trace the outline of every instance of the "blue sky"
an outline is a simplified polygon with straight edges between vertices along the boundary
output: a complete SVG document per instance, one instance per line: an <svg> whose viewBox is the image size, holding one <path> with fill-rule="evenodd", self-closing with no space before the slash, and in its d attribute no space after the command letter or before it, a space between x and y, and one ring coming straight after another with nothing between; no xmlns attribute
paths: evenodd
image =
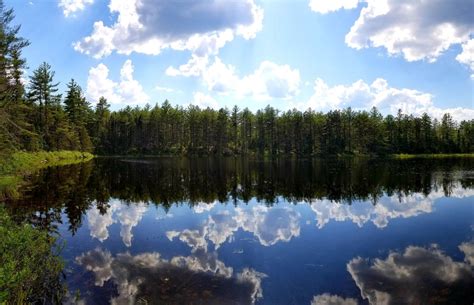
<svg viewBox="0 0 474 305"><path fill-rule="evenodd" d="M6 0L6 5L15 8L17 23L22 25L21 34L32 42L23 55L28 59L29 73L43 61L51 64L63 89L70 78L75 78L81 85L92 104L103 94L115 110L128 105L160 104L165 98L178 105L196 104L205 107L230 107L235 104L255 110L269 104L282 110L310 108L323 111L350 106L356 109L368 109L375 105L384 113L394 113L399 108L415 114L427 112L437 117L447 110L458 119L474 119L474 2L470 0L423 1L415 0L152 0Z"/></svg>

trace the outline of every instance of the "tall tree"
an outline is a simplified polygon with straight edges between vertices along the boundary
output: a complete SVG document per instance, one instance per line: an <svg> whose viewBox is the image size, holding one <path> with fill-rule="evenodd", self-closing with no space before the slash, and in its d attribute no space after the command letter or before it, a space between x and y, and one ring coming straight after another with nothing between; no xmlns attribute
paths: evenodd
<svg viewBox="0 0 474 305"><path fill-rule="evenodd" d="M22 75L23 71L26 67L26 61L21 55L23 49L30 44L27 40L19 36L20 26L11 25L15 17L13 9L7 9L3 1L4 0L0 0L0 150L14 149L19 148L35 148L33 143L36 136L28 119L31 110L24 100L24 87L22 81Z"/></svg>
<svg viewBox="0 0 474 305"><path fill-rule="evenodd" d="M67 84L67 88L66 96L64 100L64 108L67 114L70 121L78 134L81 145L81 151L92 151L93 147L87 128L92 129L93 122L92 121L92 111L89 104L86 99L83 95L81 87L76 83L74 79L70 79L72 80Z"/></svg>
<svg viewBox="0 0 474 305"><path fill-rule="evenodd" d="M43 145L45 149L49 149L52 141L50 137L50 129L53 128L50 118L53 107L60 103L61 95L57 94L59 83L54 83L54 77L55 73L47 62L43 62L37 69L33 71L33 75L30 79L29 86L28 99L38 107L37 116L35 123L36 128L42 136Z"/></svg>

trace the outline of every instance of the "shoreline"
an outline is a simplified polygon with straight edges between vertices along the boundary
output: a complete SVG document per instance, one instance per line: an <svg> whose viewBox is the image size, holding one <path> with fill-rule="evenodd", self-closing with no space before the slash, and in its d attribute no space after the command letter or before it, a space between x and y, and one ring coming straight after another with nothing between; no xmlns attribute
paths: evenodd
<svg viewBox="0 0 474 305"><path fill-rule="evenodd" d="M56 166L60 166L80 163L92 160L95 156L92 154L87 152L71 151L54 151L50 152L41 151L37 152L16 152L4 158L0 161L0 201L6 197L15 197L17 194L17 189L24 181L25 176L45 168Z"/></svg>
<svg viewBox="0 0 474 305"><path fill-rule="evenodd" d="M310 155L282 154L273 156L274 159L322 159L345 158L358 158L381 159L395 159L399 160L406 159L433 159L456 158L474 158L474 153L441 153L427 154L424 153L420 154L394 154L380 155L354 154L346 154ZM208 154L206 155L192 154L119 154L117 155L96 155L95 158L132 158L136 159L143 158L215 158L237 158L264 159L272 159L272 156L267 154L262 155L254 154L238 154L228 155Z"/></svg>

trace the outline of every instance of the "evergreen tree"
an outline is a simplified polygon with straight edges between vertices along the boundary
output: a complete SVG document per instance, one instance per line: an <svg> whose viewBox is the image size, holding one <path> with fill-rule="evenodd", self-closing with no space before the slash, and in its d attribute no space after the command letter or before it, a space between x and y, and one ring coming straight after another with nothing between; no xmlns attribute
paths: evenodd
<svg viewBox="0 0 474 305"><path fill-rule="evenodd" d="M38 107L35 123L36 129L40 135L43 146L43 148L47 150L51 148L51 143L55 140L50 138L50 130L54 128L54 127L51 117L53 109L60 103L61 95L57 94L59 83L55 83L53 79L55 73L51 70L51 66L44 61L37 69L33 71L33 75L30 79L28 95L28 100Z"/></svg>
<svg viewBox="0 0 474 305"><path fill-rule="evenodd" d="M80 147L81 151L93 151L93 145L88 132L87 127L92 124L91 119L91 115L92 111L89 104L83 95L81 87L73 79L67 84L67 88L66 96L64 100L64 108L72 125L76 131L79 137Z"/></svg>
<svg viewBox="0 0 474 305"><path fill-rule="evenodd" d="M25 148L34 149L36 148L34 144L36 136L28 119L31 110L24 100L24 87L22 81L22 75L23 71L26 67L26 61L21 55L23 49L30 44L27 40L19 36L20 26L11 25L15 17L12 9L6 9L3 0L0 0L0 151Z"/></svg>

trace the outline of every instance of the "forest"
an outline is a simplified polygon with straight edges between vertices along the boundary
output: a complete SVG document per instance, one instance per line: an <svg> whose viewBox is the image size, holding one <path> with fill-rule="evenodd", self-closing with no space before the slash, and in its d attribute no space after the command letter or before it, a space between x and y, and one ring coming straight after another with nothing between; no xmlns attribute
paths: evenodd
<svg viewBox="0 0 474 305"><path fill-rule="evenodd" d="M397 115L383 115L376 109L355 111L350 108L322 113L309 109L305 111L296 110L280 111L270 105L255 112L235 106L231 109L223 108L218 110L190 105L186 107L172 104L166 100L160 104L133 108L129 106L112 112L105 96L96 101L89 101L78 83L72 79L67 83L67 92L59 92L59 83L51 66L46 62L35 68L26 82L24 72L28 64L21 52L31 44L19 35L20 26L13 25L14 13L12 9L7 9L0 0L0 154L8 154L15 151L37 151L78 150L103 155L264 155L372 155L438 153L474 153L474 120L456 122L448 112L438 119L425 114L420 117L398 111Z"/></svg>

